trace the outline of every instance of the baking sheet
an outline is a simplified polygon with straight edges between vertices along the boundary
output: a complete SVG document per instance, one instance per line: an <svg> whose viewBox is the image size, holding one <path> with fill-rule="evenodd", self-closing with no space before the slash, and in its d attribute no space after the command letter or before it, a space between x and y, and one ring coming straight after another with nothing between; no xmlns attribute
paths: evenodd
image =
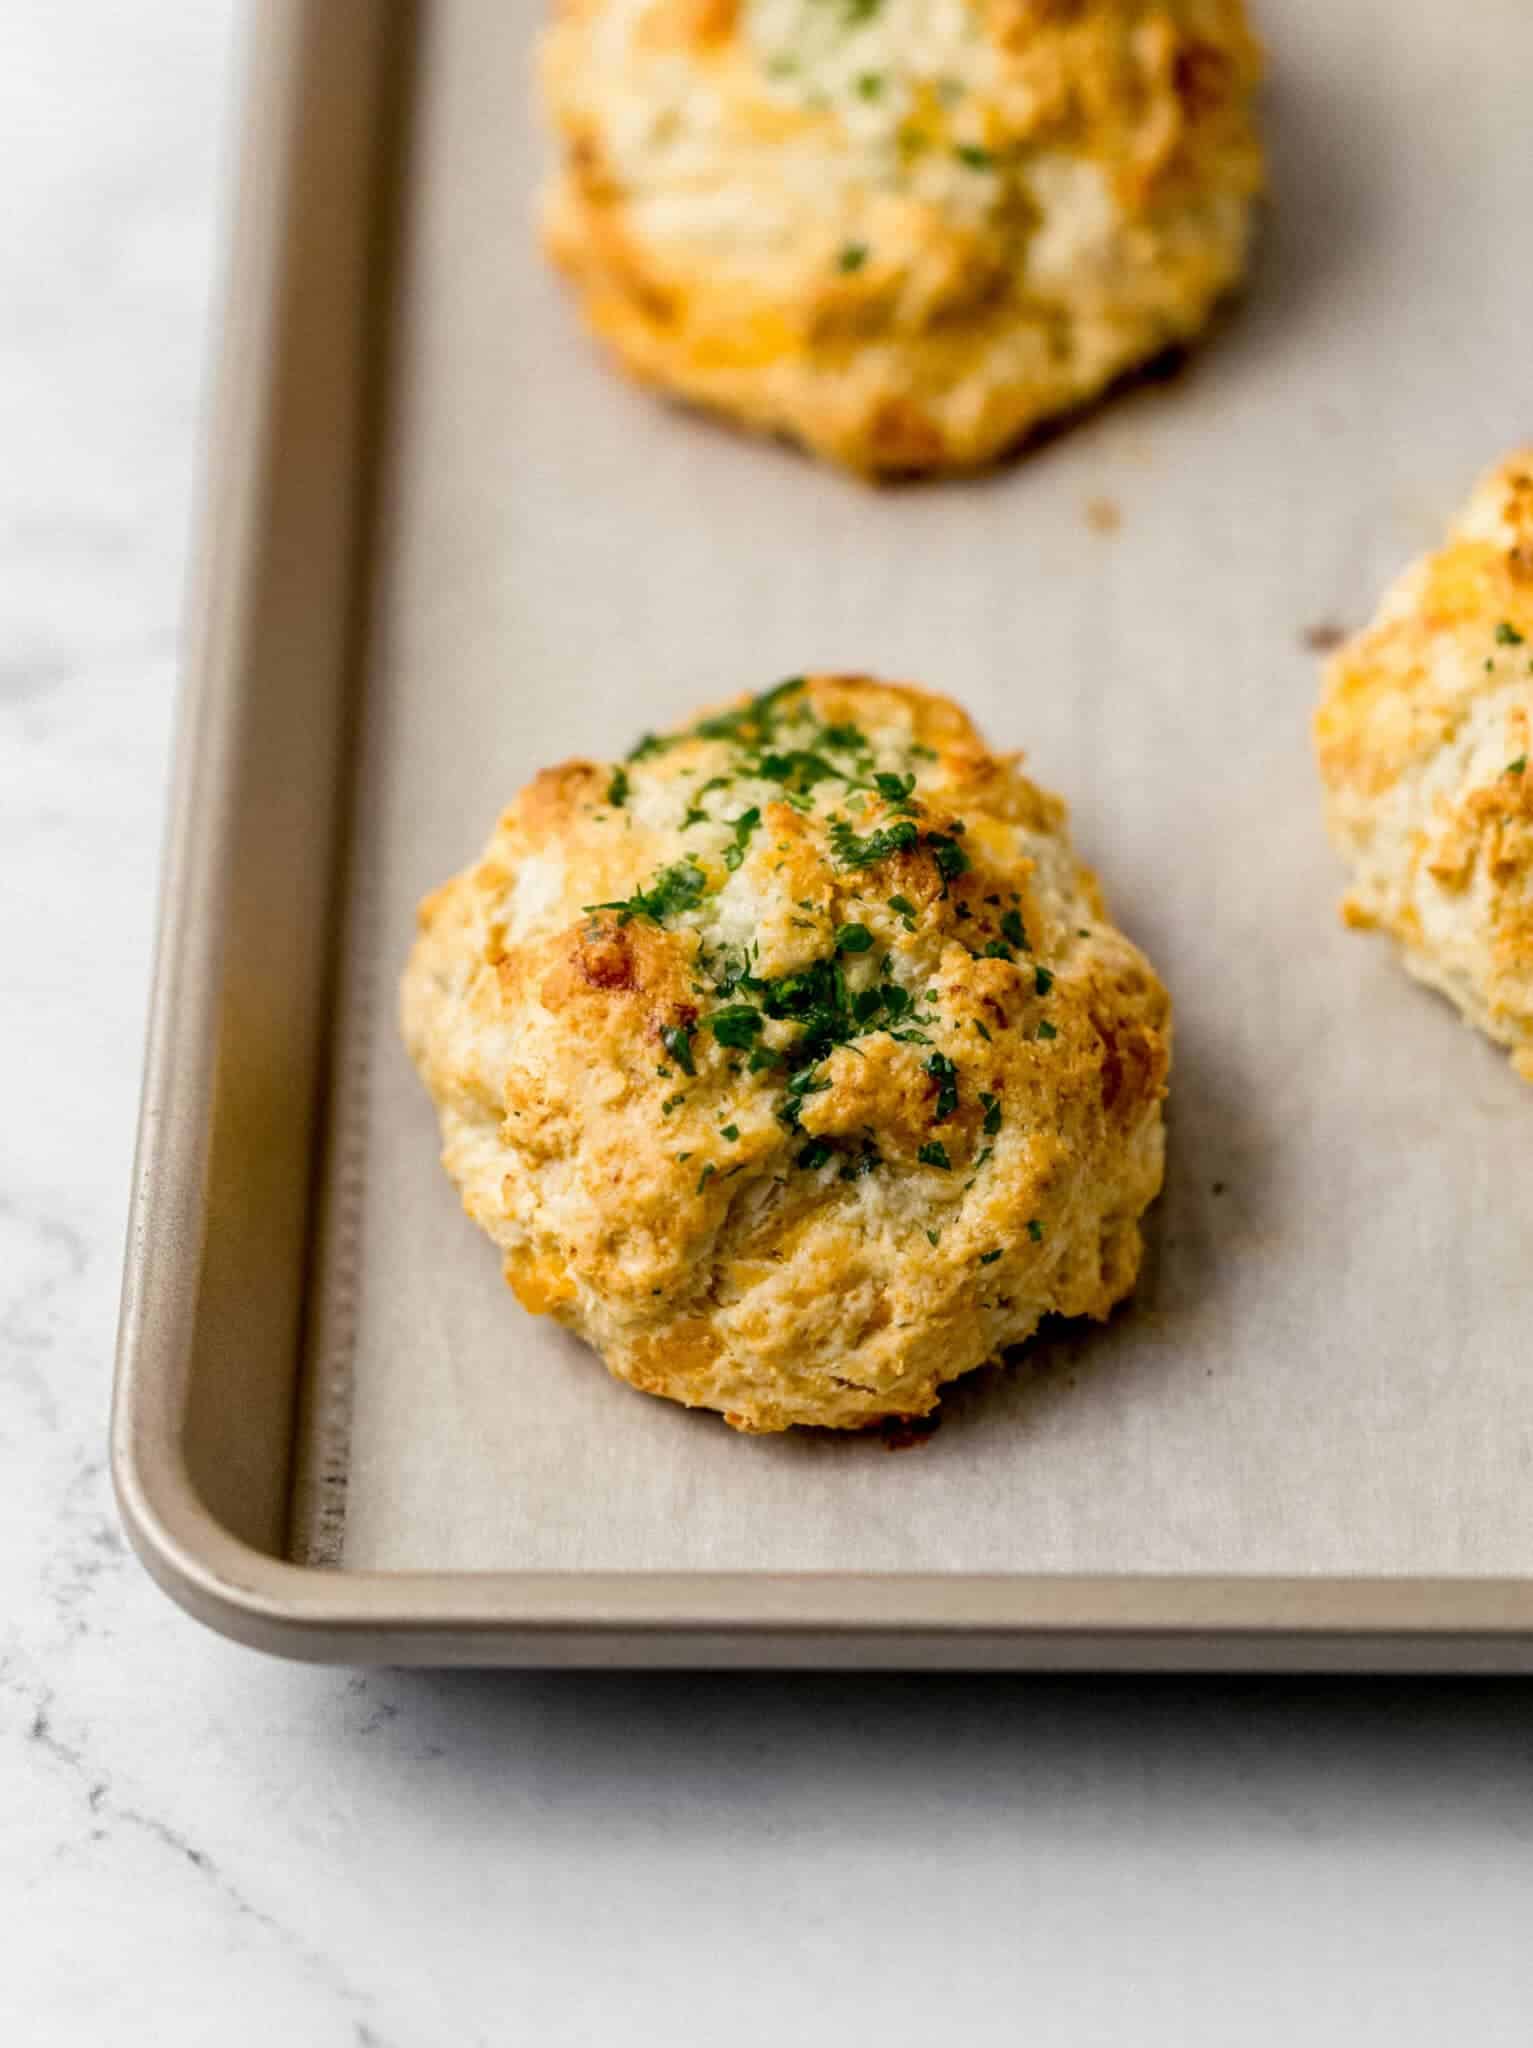
<svg viewBox="0 0 1533 2048"><path fill-rule="evenodd" d="M1316 675L1307 629L1360 621L1404 556L1433 543L1476 470L1533 427L1530 397L1533 13L1515 0L1460 11L1390 0L1267 0L1275 209L1250 296L1180 380L1131 394L1023 462L981 482L872 493L783 450L746 441L627 388L608 371L531 249L526 219L543 143L527 116L534 0L494 10L465 1L431 8L421 56L332 1116L298 1555L357 1567L1511 1574L1532 1570L1533 1359L1525 1282L1533 1240L1527 1087L1374 944L1339 931L1306 734ZM434 1118L395 1038L393 993L419 894L475 853L497 809L542 762L612 752L700 700L815 665L866 668L947 689L1072 801L1078 840L1178 1002L1169 1177L1136 1304L954 1389L935 1438L902 1457L855 1438L749 1439L623 1388L575 1340L519 1311L437 1165Z"/></svg>

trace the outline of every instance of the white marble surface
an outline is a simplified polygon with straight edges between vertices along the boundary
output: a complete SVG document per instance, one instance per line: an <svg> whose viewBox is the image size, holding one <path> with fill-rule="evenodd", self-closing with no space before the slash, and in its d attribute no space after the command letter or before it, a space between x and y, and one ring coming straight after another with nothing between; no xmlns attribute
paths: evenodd
<svg viewBox="0 0 1533 2048"><path fill-rule="evenodd" d="M1533 1695L1526 1686L1225 1686L886 1680L350 1675L268 1664L206 1635L166 1603L122 1549L103 1468L110 1353L136 1089L235 9L162 0L5 0L0 29L0 1075L0 2042L26 2048L149 2042L156 2048L632 2043L1158 2044L1525 2044L1533 1864Z"/></svg>

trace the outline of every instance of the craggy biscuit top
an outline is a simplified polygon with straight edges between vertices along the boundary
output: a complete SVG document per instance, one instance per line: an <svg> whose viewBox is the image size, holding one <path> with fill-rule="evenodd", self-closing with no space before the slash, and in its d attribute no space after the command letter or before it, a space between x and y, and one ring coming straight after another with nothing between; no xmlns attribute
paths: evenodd
<svg viewBox="0 0 1533 2048"><path fill-rule="evenodd" d="M1352 923L1383 928L1398 940L1411 971L1449 995L1473 1022L1512 1049L1517 1070L1533 1081L1533 525L1533 448L1511 457L1481 480L1443 549L1409 569L1388 593L1373 624L1339 650L1328 665L1315 735L1333 837L1354 868L1356 879L1343 909Z"/></svg>
<svg viewBox="0 0 1533 2048"><path fill-rule="evenodd" d="M1044 1312L1103 1315L1131 1284L1140 1246L1136 1219L1159 1187L1169 1004L1144 958L1111 925L1065 834L1063 806L985 748L955 705L914 690L827 676L795 680L638 746L621 765L576 762L542 773L503 816L481 862L427 900L405 987L405 1036L444 1118L445 1162L473 1215L499 1243L517 1296L582 1330L624 1378L758 1429L926 1413L940 1384L1030 1333Z"/></svg>
<svg viewBox="0 0 1533 2048"><path fill-rule="evenodd" d="M1249 207L1263 177L1250 106L1260 60L1240 0L562 0L544 46L543 83L565 150L546 213L551 249L583 286L589 318L637 372L870 471L969 465L987 459L1037 420L1093 393L1132 362L1193 334L1244 265Z"/></svg>

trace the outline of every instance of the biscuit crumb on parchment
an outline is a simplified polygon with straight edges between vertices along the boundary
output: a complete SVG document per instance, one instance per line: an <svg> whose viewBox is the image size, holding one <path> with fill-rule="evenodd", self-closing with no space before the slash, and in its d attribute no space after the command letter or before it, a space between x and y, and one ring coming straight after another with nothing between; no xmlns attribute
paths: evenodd
<svg viewBox="0 0 1533 2048"><path fill-rule="evenodd" d="M426 899L403 987L403 1033L441 1116L445 1164L470 1214L496 1243L518 1300L576 1330L634 1387L721 1412L742 1431L912 1421L933 1411L942 1385L1028 1337L1045 1314L1104 1317L1132 1287L1141 1253L1139 1218L1161 1186L1171 1008L1145 957L1110 923L1095 882L1072 853L1063 804L985 747L966 715L943 697L856 677L817 674L735 701L676 732L643 738L620 763L573 762L542 772L505 811L479 861Z"/></svg>

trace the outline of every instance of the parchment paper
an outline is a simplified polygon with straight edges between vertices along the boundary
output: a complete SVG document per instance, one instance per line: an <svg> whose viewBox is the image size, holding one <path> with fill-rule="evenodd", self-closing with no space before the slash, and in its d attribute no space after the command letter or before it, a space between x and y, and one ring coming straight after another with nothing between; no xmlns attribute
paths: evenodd
<svg viewBox="0 0 1533 2048"><path fill-rule="evenodd" d="M742 439L629 388L606 368L532 248L527 217L543 142L528 111L535 4L465 4L432 8L418 116L384 553L366 727L314 1414L335 1489L308 1505L318 1553L358 1566L1528 1572L1533 1431L1533 1092L1374 941L1342 933L1306 733L1317 677L1306 629L1361 622L1404 558L1434 542L1480 467L1533 430L1533 16L1525 0L1266 0L1275 207L1249 297L1176 382L1132 393L989 480L873 493L784 450ZM944 688L1072 802L1079 843L1174 992L1178 1018L1169 1180L1138 1301L1115 1319L958 1387L931 1442L900 1457L865 1439L751 1439L623 1388L575 1341L520 1311L438 1167L434 1117L396 1039L394 994L418 895L475 854L498 808L545 761L615 751L704 698L818 665L864 668Z"/></svg>

